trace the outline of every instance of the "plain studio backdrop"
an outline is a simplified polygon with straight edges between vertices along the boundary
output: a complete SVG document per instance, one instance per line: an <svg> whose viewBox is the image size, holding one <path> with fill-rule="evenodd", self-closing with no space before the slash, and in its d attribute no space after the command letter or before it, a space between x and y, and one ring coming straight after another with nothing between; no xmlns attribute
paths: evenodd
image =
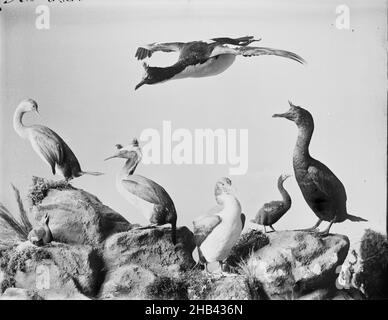
<svg viewBox="0 0 388 320"><path fill-rule="evenodd" d="M191 131L202 128L249 129L249 169L245 175L231 177L246 215L251 219L264 202L280 199L275 183L281 173L293 173L292 154L297 134L295 123L282 119L272 119L272 114L287 111L288 100L311 111L315 121L315 130L310 148L312 156L326 164L339 178L346 187L348 212L368 219L367 223L346 222L334 225L330 231L348 235L355 245L366 227L384 232L386 221L386 87L386 1L347 1L350 11L350 29L336 28L336 7L343 3L336 1L219 1L77 1L71 3L50 3L36 0L30 4L14 2L3 6L0 13L1 29L1 135L0 200L17 213L10 183L15 184L25 196L33 175L54 179L49 168L35 153L28 141L22 140L13 130L12 117L17 104L24 98L34 98L40 106L41 117L26 115L25 124L40 123L52 128L68 143L78 158L84 170L101 171L106 174L100 177L84 176L72 181L73 185L96 195L102 202L128 217L131 223L147 223L115 189L115 174L124 164L123 160L102 161L115 151L115 143L127 144L147 128L162 130L162 120L171 121L173 129L185 128ZM225 36L236 37L251 35L263 39L257 45L293 51L307 60L307 66L280 57L268 56L245 58L239 56L230 68L218 76L199 79L176 80L152 86L144 86L135 92L134 88L143 75L142 63L134 58L137 46L148 43L198 40ZM174 201L178 212L178 225L193 226L191 221L214 205L213 189L217 178L228 175L229 165L149 165L139 164L137 172L163 185ZM284 183L293 200L291 209L275 226L278 230L311 227L317 219L304 200L295 179L291 178ZM50 30L37 30L35 9L41 3L50 7ZM170 65L176 60L177 54L157 53L149 61L150 65Z"/></svg>

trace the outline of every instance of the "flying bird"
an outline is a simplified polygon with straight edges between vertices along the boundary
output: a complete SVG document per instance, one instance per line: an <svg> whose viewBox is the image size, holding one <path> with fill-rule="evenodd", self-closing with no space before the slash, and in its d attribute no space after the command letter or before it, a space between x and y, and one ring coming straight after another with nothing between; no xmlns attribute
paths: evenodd
<svg viewBox="0 0 388 320"><path fill-rule="evenodd" d="M20 103L14 113L13 124L15 130L19 136L30 141L33 149L39 156L42 160L50 166L53 175L55 175L57 170L59 170L67 181L86 174L98 176L103 174L99 172L91 172L82 170L76 157L70 148L58 134L46 126L36 125L27 126L23 124L22 120L25 113L32 112L39 114L38 109L38 105L33 99L26 99Z"/></svg>
<svg viewBox="0 0 388 320"><path fill-rule="evenodd" d="M194 238L198 251L200 263L205 265L205 268L208 273L207 263L218 262L222 271L222 266L224 262L228 257L232 248L237 241L244 227L245 221L245 216L241 211L241 205L234 192L230 178L222 178L217 181L215 188L215 196L217 204L209 213L193 221L194 231Z"/></svg>
<svg viewBox="0 0 388 320"><path fill-rule="evenodd" d="M319 232L323 235L328 234L333 223L339 223L346 220L357 221L368 221L364 219L347 213L346 203L347 197L345 189L342 183L328 167L319 161L310 156L309 147L314 128L314 123L313 118L309 111L293 104L289 102L290 108L287 112L280 114L274 114L273 117L282 117L294 122L297 126L299 131L293 155L293 164L295 177L305 200L309 206L319 219L313 227L305 230L316 230L323 220L330 222L326 230Z"/></svg>
<svg viewBox="0 0 388 320"><path fill-rule="evenodd" d="M151 57L153 53L158 51L167 52L179 52L179 58L177 62L171 66L165 67L152 67L144 63L145 73L141 82L136 85L135 90L146 84L150 85L163 82L174 79L195 78L213 76L222 73L232 65L238 55L246 57L265 55L275 55L291 59L303 64L305 60L297 54L288 51L262 47L253 47L248 44L262 39L254 39L252 35L238 38L214 38L208 41L175 42L169 43L154 43L140 47L136 51L135 57L140 60Z"/></svg>
<svg viewBox="0 0 388 320"><path fill-rule="evenodd" d="M125 164L121 171L117 174L116 181L116 187L119 193L130 203L141 212L150 224L146 228L153 228L167 224L171 224L172 228L172 242L176 245L176 231L177 213L173 202L171 198L164 188L155 182L143 176L134 174L137 166L142 158L142 152L136 137L128 146L124 147L119 144L116 145L117 151L114 155L107 158L105 160L116 158L120 158L127 159ZM137 229L145 229L143 227Z"/></svg>
<svg viewBox="0 0 388 320"><path fill-rule="evenodd" d="M291 205L291 198L289 194L285 188L284 188L283 184L286 179L290 177L290 175L281 175L278 179L278 189L283 199L279 201L273 201L264 204L264 205L258 212L254 219L250 221L264 226L264 231L266 234L266 226L268 226L274 231L273 225L290 209Z"/></svg>

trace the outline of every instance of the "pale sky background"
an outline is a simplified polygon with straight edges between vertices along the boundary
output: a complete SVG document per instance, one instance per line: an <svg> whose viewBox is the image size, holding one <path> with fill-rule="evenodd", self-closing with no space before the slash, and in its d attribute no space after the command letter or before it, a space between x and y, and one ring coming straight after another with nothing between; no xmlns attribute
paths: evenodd
<svg viewBox="0 0 388 320"><path fill-rule="evenodd" d="M162 129L162 120L172 121L173 129L184 128L191 130L203 128L249 129L249 169L247 175L231 177L245 212L250 220L265 202L280 199L275 183L280 173L292 173L292 155L297 133L296 125L286 120L270 118L274 113L287 111L289 100L310 110L315 120L315 130L310 150L312 155L327 165L342 181L347 191L349 213L369 219L367 223L344 222L333 226L331 232L347 234L355 244L367 227L384 232L386 223L386 110L387 106L386 1L347 1L350 11L350 30L337 30L335 9L342 1L89 1L50 5L50 30L36 30L35 25L35 6L48 2L35 0L33 4L10 3L0 12L1 110L1 127L0 200L16 211L10 183L14 183L25 194L32 175L53 178L50 170L33 151L28 141L22 140L12 129L12 116L17 105L23 98L34 98L40 106L41 118L31 114L25 117L25 124L41 123L55 130L72 147L83 169L106 172L102 177L85 176L74 180L73 185L96 195L103 202L119 212L130 214L130 222L145 224L145 220L115 190L115 174L124 164L122 160L102 161L113 152L115 143L127 144L145 128ZM264 39L258 45L293 51L308 60L307 66L279 57L238 57L230 69L215 77L178 80L134 90L143 73L142 63L134 58L136 48L144 43L197 40L223 36L237 37L251 35ZM178 213L178 224L192 227L192 220L214 205L213 187L217 179L228 174L228 165L140 165L136 172L152 179L164 186L174 200ZM294 178L284 183L293 200L292 208L275 226L278 230L311 227L317 219L304 200ZM151 58L150 65L170 65L178 58L176 54L158 53Z"/></svg>

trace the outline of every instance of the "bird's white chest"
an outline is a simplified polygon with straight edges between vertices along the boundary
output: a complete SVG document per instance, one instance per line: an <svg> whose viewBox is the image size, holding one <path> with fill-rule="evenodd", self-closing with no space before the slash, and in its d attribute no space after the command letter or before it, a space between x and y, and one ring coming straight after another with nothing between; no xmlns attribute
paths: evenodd
<svg viewBox="0 0 388 320"><path fill-rule="evenodd" d="M240 236L242 230L241 211L241 206L237 201L236 204L230 207L226 207L223 211L218 214L221 218L222 222L212 231L201 245L200 248L203 255L208 262L223 261L228 257L232 248L237 241Z"/></svg>
<svg viewBox="0 0 388 320"><path fill-rule="evenodd" d="M215 57L207 60L207 61L201 64L199 63L196 65L187 66L183 71L173 77L172 79L177 79L193 77L204 77L213 76L223 72L232 65L235 60L236 56L232 54L222 54Z"/></svg>
<svg viewBox="0 0 388 320"><path fill-rule="evenodd" d="M124 186L122 182L122 178L117 178L116 181L116 187L119 193L133 206L138 210L139 210L148 222L151 218L154 213L154 204L146 201L128 191ZM129 217L130 219L126 219L130 221L131 217Z"/></svg>

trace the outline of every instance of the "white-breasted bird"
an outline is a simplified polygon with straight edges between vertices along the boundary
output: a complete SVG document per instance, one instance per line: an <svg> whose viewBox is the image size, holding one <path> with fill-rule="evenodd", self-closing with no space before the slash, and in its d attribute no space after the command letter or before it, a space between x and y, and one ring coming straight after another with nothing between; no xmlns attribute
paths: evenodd
<svg viewBox="0 0 388 320"><path fill-rule="evenodd" d="M215 188L215 196L217 205L206 214L193 221L195 242L198 249L199 263L204 264L207 272L207 264L216 261L220 264L221 271L224 262L228 257L232 248L237 241L244 227L245 221L245 216L241 210L241 205L234 192L230 178L222 178L217 181Z"/></svg>
<svg viewBox="0 0 388 320"><path fill-rule="evenodd" d="M140 175L135 175L134 172L142 157L141 149L136 138L126 147L119 144L116 145L117 151L114 155L107 158L105 160L116 158L123 158L127 160L121 171L117 174L116 181L116 188L122 196L143 214L143 215L151 224L145 228L160 226L167 224L171 224L172 228L172 242L176 245L176 231L177 213L173 202L171 198L164 188L155 182L147 178Z"/></svg>
<svg viewBox="0 0 388 320"><path fill-rule="evenodd" d="M14 113L13 125L16 132L19 136L30 141L32 147L42 160L49 165L54 176L57 170L59 170L67 181L85 174L94 175L100 175L103 173L97 172L82 171L79 163L76 157L70 148L58 134L46 126L38 125L34 125L28 126L23 124L22 120L25 113L30 112L35 112L39 114L38 109L38 105L33 99L28 99L21 101Z"/></svg>
<svg viewBox="0 0 388 320"><path fill-rule="evenodd" d="M235 60L236 56L240 55L245 57L265 55L275 55L291 59L303 64L305 62L303 58L296 54L288 51L275 49L264 47L252 47L247 45L255 41L261 41L253 38L253 36L246 36L238 38L230 38L226 37L220 38L214 38L208 41L175 42L169 43L154 43L140 47L136 51L135 57L141 60L151 56L155 51L172 52L179 52L179 58L177 62L171 66L165 67L151 67L144 63L145 73L141 82L136 85L135 90L145 84L154 84L163 82L174 79L193 78L213 76L221 73L230 67Z"/></svg>

